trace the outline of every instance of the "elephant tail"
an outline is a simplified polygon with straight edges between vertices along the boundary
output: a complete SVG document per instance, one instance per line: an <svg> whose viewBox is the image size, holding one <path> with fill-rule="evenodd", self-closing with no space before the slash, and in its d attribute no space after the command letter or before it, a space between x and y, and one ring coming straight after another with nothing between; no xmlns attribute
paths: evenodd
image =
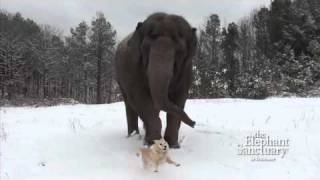
<svg viewBox="0 0 320 180"><path fill-rule="evenodd" d="M195 121L191 120L189 116L187 115L183 109L174 104L170 101L169 102L168 98L163 108L163 110L167 112L167 113L171 113L175 115L183 122L193 128L194 128L194 127L196 123Z"/></svg>

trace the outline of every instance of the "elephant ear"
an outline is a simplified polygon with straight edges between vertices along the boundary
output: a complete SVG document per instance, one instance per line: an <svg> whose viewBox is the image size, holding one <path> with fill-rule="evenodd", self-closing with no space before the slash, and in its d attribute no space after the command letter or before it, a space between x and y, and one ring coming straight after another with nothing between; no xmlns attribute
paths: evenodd
<svg viewBox="0 0 320 180"><path fill-rule="evenodd" d="M187 58L191 58L195 55L197 46L197 37L196 33L197 29L196 28L192 28L192 32L190 33L192 33L189 40L188 41L188 53Z"/></svg>
<svg viewBox="0 0 320 180"><path fill-rule="evenodd" d="M192 28L191 31L191 35L188 36L186 40L187 44L187 55L183 62L181 66L181 69L184 69L192 66L190 66L192 63L192 59L194 56L196 52L197 46L197 38L196 33L197 29L196 28ZM178 73L181 73L178 75L179 77L180 80L183 70L181 71L177 70Z"/></svg>
<svg viewBox="0 0 320 180"><path fill-rule="evenodd" d="M128 46L130 50L131 56L135 61L139 62L141 58L141 51L140 49L143 38L142 31L142 27L143 23L142 22L138 22L136 29L129 40L128 41Z"/></svg>

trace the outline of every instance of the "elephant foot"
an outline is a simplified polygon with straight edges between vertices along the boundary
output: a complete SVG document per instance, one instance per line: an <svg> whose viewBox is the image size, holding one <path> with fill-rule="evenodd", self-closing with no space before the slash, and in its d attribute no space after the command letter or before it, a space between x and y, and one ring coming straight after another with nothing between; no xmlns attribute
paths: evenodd
<svg viewBox="0 0 320 180"><path fill-rule="evenodd" d="M149 142L145 140L143 142L143 146L145 147L149 147L154 144L153 142Z"/></svg>
<svg viewBox="0 0 320 180"><path fill-rule="evenodd" d="M148 146L148 147L154 144L154 140L158 140L161 139L161 136L158 137L157 135L157 138L145 138L144 141L144 145Z"/></svg>
<svg viewBox="0 0 320 180"><path fill-rule="evenodd" d="M135 135L139 135L139 133L140 135L139 130L133 130L129 132L128 133L127 138L128 138Z"/></svg>
<svg viewBox="0 0 320 180"><path fill-rule="evenodd" d="M169 144L169 147L173 149L180 149L180 144L179 143L175 143L173 144ZM143 146L148 147L149 147L155 143L153 142L149 142L144 140L143 145Z"/></svg>
<svg viewBox="0 0 320 180"><path fill-rule="evenodd" d="M167 142L168 143L170 148L175 149L179 149L180 147L180 145L177 139L179 138L171 138L171 136L165 136L164 138Z"/></svg>
<svg viewBox="0 0 320 180"><path fill-rule="evenodd" d="M175 149L179 149L180 148L180 144L178 142L174 143L172 143L168 142L170 148ZM149 147L155 143L153 141L149 141L145 140L143 142L143 146L148 147Z"/></svg>
<svg viewBox="0 0 320 180"><path fill-rule="evenodd" d="M180 149L180 144L178 143L170 144L169 142L169 147L173 149Z"/></svg>

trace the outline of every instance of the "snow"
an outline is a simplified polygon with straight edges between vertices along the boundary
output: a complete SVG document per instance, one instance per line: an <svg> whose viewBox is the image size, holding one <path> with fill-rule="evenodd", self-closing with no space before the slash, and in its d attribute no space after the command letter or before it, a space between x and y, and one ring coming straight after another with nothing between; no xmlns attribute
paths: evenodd
<svg viewBox="0 0 320 180"><path fill-rule="evenodd" d="M301 98L272 98L264 100L220 99L206 100L188 100L185 111L198 123L194 129L185 125L181 127L180 136L182 140L181 149L170 151L172 158L179 163L180 167L169 165L160 166L158 173L143 169L141 159L135 155L142 144L141 136L126 137L126 123L124 106L122 102L106 105L66 105L39 108L27 107L15 108L17 107L1 108L0 113L1 160L0 169L0 180L107 180L111 179L136 180L164 179L169 180L187 180L242 179L246 180L253 179L279 179L320 180L320 146L319 142L320 134L320 99L316 98L305 99ZM266 134L276 139L289 139L289 151L284 158L276 156L276 160L267 162L259 161L252 161L253 156L238 155L239 145L246 143L246 136L259 132ZM164 112L161 116L164 128L165 127Z"/></svg>

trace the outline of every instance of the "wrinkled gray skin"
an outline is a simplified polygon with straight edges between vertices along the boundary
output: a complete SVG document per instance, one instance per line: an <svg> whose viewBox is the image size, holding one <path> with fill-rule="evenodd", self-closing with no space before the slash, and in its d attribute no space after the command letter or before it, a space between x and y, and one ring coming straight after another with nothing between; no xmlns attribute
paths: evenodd
<svg viewBox="0 0 320 180"><path fill-rule="evenodd" d="M195 122L190 119L183 109L188 95L188 91L191 84L192 74L192 59L195 53L197 40L196 35L196 29L191 27L183 17L175 15L170 15L163 13L156 13L151 15L143 22L138 22L135 32L130 35L119 44L116 54L116 73L119 86L124 99L126 110L128 130L128 137L134 132L139 133L138 124L138 116L142 119L146 131L145 142L149 145L153 143L153 140L161 138L161 121L159 117L160 110L167 112L167 125L164 138L172 148L179 148L178 139L178 135L181 121L194 128Z"/></svg>

